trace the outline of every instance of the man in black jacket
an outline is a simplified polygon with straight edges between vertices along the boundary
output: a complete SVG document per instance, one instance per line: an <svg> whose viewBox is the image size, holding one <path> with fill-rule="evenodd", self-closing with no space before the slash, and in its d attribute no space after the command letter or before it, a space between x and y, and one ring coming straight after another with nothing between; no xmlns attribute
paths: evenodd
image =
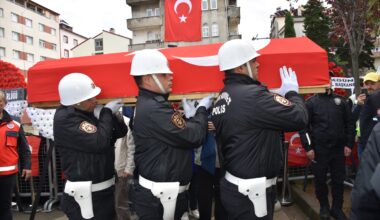
<svg viewBox="0 0 380 220"><path fill-rule="evenodd" d="M98 116L93 114L97 103L96 97L101 91L87 75L79 73L71 73L60 80L59 87L60 103L62 104L56 111L54 118L54 132L55 144L60 154L61 158L62 168L66 181L61 203L61 207L70 220L87 219L92 218L97 220L114 219L115 215L114 204L114 157L114 144L117 138L125 136L127 132L127 128L122 119L119 119L114 115L122 105L118 100L107 103Z"/></svg>
<svg viewBox="0 0 380 220"><path fill-rule="evenodd" d="M224 86L212 110L212 120L215 126L217 143L220 148L222 167L226 172L225 178L221 180L221 196L222 202L228 213L228 218L233 220L272 219L274 210L276 177L280 170L282 157L282 144L281 135L283 131L294 131L305 128L307 121L307 112L302 99L298 95L298 84L295 73L289 68L284 67L280 69L282 85L277 94L270 93L258 80L257 70L259 65L256 59L259 55L249 42L241 40L232 40L222 45L218 52L220 69L225 72Z"/></svg>
<svg viewBox="0 0 380 220"><path fill-rule="evenodd" d="M302 144L307 153L307 157L312 161L312 170L315 177L315 192L320 204L320 215L321 219L329 219L330 215L330 206L328 201L327 172L330 171L332 182L332 200L331 215L339 220L343 219L347 219L342 210L345 172L345 157L350 155L354 140L354 125L351 119L351 111L344 97L334 94L329 87L324 94L317 94L309 98L305 103L309 113L309 126L306 133L305 131L300 132ZM308 140L308 134L311 134L311 141Z"/></svg>
<svg viewBox="0 0 380 220"><path fill-rule="evenodd" d="M377 124L374 128L367 142L366 149L363 153L363 160L361 160L358 172L355 181L353 190L351 194L352 206L350 217L351 220L375 220L379 219L380 213L380 144L380 124Z"/></svg>
<svg viewBox="0 0 380 220"><path fill-rule="evenodd" d="M212 104L211 98L207 97L201 100L196 111L189 120L185 120L182 114L174 110L168 101L168 97L172 87L172 72L169 68L167 59L160 51L149 49L136 52L132 61L131 74L134 78L139 89L134 120L133 133L135 144L135 160L137 171L139 175L139 183L135 188L132 196L135 208L140 220L165 220L180 219L188 208L187 190L192 174L192 149L200 146L205 138L207 129L207 110Z"/></svg>

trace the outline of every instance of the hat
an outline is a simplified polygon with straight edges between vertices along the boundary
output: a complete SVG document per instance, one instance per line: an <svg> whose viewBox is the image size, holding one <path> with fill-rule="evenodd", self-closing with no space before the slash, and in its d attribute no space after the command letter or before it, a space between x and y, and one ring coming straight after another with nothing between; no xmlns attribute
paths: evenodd
<svg viewBox="0 0 380 220"><path fill-rule="evenodd" d="M375 72L371 72L367 73L364 77L364 81L362 82L366 83L364 82L369 81L378 82L379 80L379 74Z"/></svg>

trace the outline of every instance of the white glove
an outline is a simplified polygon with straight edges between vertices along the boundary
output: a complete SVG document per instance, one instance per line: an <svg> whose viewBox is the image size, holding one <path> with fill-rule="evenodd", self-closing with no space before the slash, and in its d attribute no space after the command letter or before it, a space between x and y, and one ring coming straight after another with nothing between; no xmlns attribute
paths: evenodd
<svg viewBox="0 0 380 220"><path fill-rule="evenodd" d="M286 69L288 68L286 66L280 67L279 72L280 70L280 75L282 82L281 86L279 89L275 89L271 90L271 92L279 94L283 96L285 96L286 93L290 91L294 91L298 93L299 91L299 87L296 74L291 68Z"/></svg>
<svg viewBox="0 0 380 220"><path fill-rule="evenodd" d="M200 100L198 105L197 108L202 107L200 106L204 106L206 109L206 110L210 108L213 103L213 95L208 95L210 96L205 97Z"/></svg>
<svg viewBox="0 0 380 220"><path fill-rule="evenodd" d="M120 102L123 100L119 99L116 99L118 100L114 100L109 102L105 105L105 108L109 108L112 112L114 115L123 105L124 104Z"/></svg>
<svg viewBox="0 0 380 220"><path fill-rule="evenodd" d="M188 100L185 98L182 99L182 104L184 111L185 117L188 119L194 116L196 112L195 104L195 100Z"/></svg>
<svg viewBox="0 0 380 220"><path fill-rule="evenodd" d="M104 106L102 105L96 105L96 107L94 109L93 113L96 118L99 119L101 110L102 110Z"/></svg>

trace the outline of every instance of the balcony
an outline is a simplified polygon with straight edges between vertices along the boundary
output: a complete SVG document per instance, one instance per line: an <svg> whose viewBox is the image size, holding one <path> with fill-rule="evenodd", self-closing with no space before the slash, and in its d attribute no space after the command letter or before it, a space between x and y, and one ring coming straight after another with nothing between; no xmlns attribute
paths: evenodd
<svg viewBox="0 0 380 220"><path fill-rule="evenodd" d="M231 26L235 26L235 25L237 26L240 22L240 7L234 6L229 5L227 10L227 14L230 27Z"/></svg>
<svg viewBox="0 0 380 220"><path fill-rule="evenodd" d="M164 48L165 46L164 42L160 40L153 40L151 41L146 41L146 43L136 44L129 45L129 51L133 51L145 49L149 49Z"/></svg>
<svg viewBox="0 0 380 220"><path fill-rule="evenodd" d="M158 0L126 0L126 4L130 5L131 6L135 6L139 5L150 4L154 2L158 2Z"/></svg>
<svg viewBox="0 0 380 220"><path fill-rule="evenodd" d="M145 17L137 18L127 19L127 28L131 30L137 30L151 27L162 26L162 20L160 16L152 16L150 17Z"/></svg>
<svg viewBox="0 0 380 220"><path fill-rule="evenodd" d="M231 33L230 31L229 35L228 39L229 37L229 40L237 39L241 39L241 35L237 33Z"/></svg>

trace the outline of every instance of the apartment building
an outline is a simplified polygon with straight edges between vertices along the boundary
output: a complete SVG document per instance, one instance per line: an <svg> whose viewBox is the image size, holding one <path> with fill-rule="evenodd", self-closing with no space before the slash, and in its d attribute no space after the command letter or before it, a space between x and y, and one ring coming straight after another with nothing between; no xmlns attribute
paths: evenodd
<svg viewBox="0 0 380 220"><path fill-rule="evenodd" d="M198 42L166 42L164 38L165 25L164 12L165 4L164 0L126 0L126 3L131 6L132 18L127 20L127 26L133 33L132 43L129 48L132 50L138 50L148 48L161 48L170 46L191 45L207 44L227 41L231 39L241 38L238 32L238 26L240 22L240 7L237 7L237 0L201 0L202 18L201 29L202 27L202 39Z"/></svg>
<svg viewBox="0 0 380 220"><path fill-rule="evenodd" d="M59 14L41 5L29 0L0 0L0 59L13 64L26 73L27 70L36 63L42 60L60 58L59 29Z"/></svg>
<svg viewBox="0 0 380 220"><path fill-rule="evenodd" d="M59 25L60 27L60 46L61 44L60 51L60 57L64 58L68 58L73 57L73 53L71 49L75 47L84 41L89 39L73 31L73 27L63 20L61 20Z"/></svg>
<svg viewBox="0 0 380 220"><path fill-rule="evenodd" d="M112 27L108 32L104 30L93 38L90 38L77 45L76 47L72 48L73 55L74 57L87 56L105 54L123 52L127 52L132 39L115 33L115 31Z"/></svg>
<svg viewBox="0 0 380 220"><path fill-rule="evenodd" d="M284 38L285 32L285 16L288 11L289 10L282 10L278 7L277 10L274 14L275 15L271 15L271 27L270 38ZM300 37L305 36L304 29L304 19L303 15L304 7L300 6L296 9L295 9L291 12L293 16L294 26L295 32L297 37Z"/></svg>

